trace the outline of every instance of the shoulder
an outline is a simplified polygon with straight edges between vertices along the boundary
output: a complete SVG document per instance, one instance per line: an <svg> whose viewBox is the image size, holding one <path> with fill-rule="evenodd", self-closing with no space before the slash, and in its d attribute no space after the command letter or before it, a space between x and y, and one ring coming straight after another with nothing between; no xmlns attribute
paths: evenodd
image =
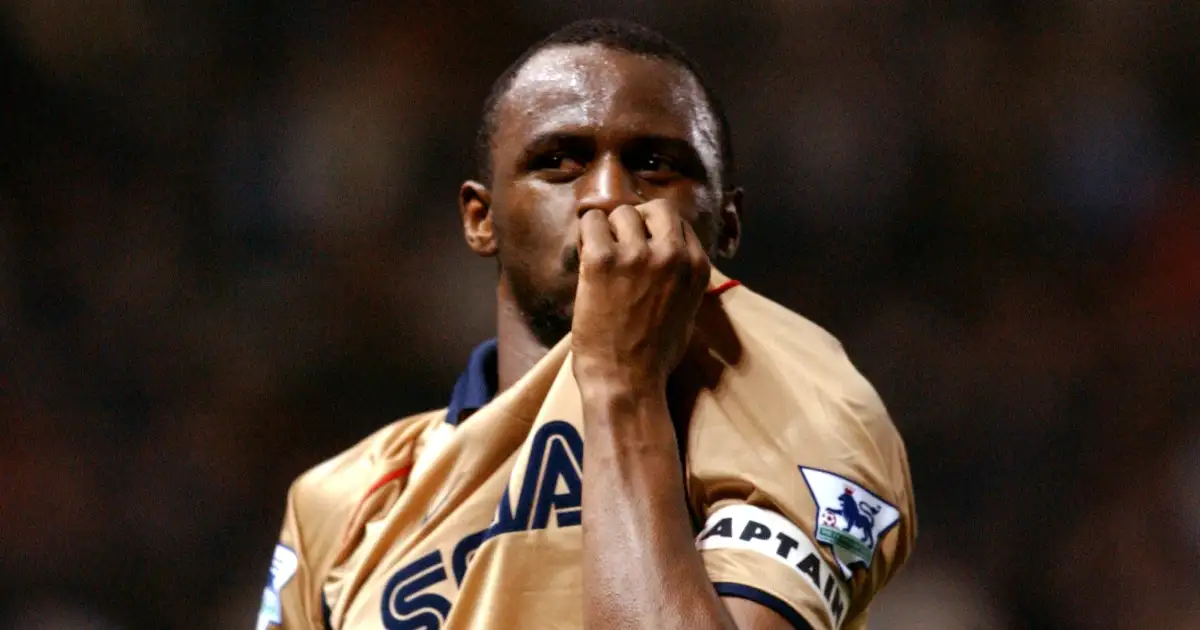
<svg viewBox="0 0 1200 630"><path fill-rule="evenodd" d="M771 417L758 420L770 424L781 447L843 474L862 479L892 501L907 505L911 500L911 483L904 443L879 393L855 365L839 340L825 329L801 315L742 286L721 296L721 305L730 329L739 344L744 366L734 367L754 376L739 381L756 406L766 409Z"/></svg>
<svg viewBox="0 0 1200 630"><path fill-rule="evenodd" d="M407 474L423 439L429 430L441 424L445 411L440 410L422 413L398 420L380 429L348 449L302 473L291 485L288 495L289 511L304 539L303 544L312 552L321 550L340 538L353 513L364 498L378 488Z"/></svg>
<svg viewBox="0 0 1200 630"><path fill-rule="evenodd" d="M809 319L743 286L721 299L739 341L751 355L751 360L772 372L781 385L793 391L797 398L821 403L824 419L832 421L826 430L865 431L876 442L891 444L899 442L900 437L878 392L853 362L838 338Z"/></svg>
<svg viewBox="0 0 1200 630"><path fill-rule="evenodd" d="M721 410L694 437L710 456L693 458L706 498L715 504L734 497L741 487L746 502L769 508L793 523L818 547L831 567L838 567L853 585L854 605L847 618L855 618L910 555L916 538L916 515L911 476L903 439L876 389L857 368L838 339L814 322L742 286L724 293L705 333L716 333L709 349L720 355L722 376L711 399ZM727 332L719 333L721 321Z"/></svg>

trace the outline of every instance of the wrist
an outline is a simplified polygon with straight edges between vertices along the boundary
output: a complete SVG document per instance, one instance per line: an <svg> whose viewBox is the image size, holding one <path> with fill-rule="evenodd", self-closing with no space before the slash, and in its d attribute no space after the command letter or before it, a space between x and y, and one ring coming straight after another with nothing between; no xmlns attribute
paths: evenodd
<svg viewBox="0 0 1200 630"><path fill-rule="evenodd" d="M628 416L633 415L654 415L667 409L666 385L624 378L583 378L578 380L582 402L585 412L595 412L589 415L601 415L606 417L610 415Z"/></svg>
<svg viewBox="0 0 1200 630"><path fill-rule="evenodd" d="M587 457L603 459L614 456L629 456L634 454L644 460L655 455L666 456L673 461L678 457L677 437L671 418L665 389L614 387L598 387L581 391L583 423L586 441L589 445Z"/></svg>
<svg viewBox="0 0 1200 630"><path fill-rule="evenodd" d="M658 378L644 370L631 368L626 362L610 359L600 359L576 355L573 359L572 370L585 402L592 400L599 402L611 399L615 402L625 400L634 401L653 396L658 392L665 392L666 378Z"/></svg>

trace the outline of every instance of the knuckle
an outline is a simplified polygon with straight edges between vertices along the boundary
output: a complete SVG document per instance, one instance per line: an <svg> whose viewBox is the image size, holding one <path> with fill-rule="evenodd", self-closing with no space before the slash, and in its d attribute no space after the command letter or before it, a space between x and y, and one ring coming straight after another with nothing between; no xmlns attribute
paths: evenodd
<svg viewBox="0 0 1200 630"><path fill-rule="evenodd" d="M649 247L643 244L629 245L623 249L622 262L629 266L644 266L652 261L652 253Z"/></svg>
<svg viewBox="0 0 1200 630"><path fill-rule="evenodd" d="M651 213L659 213L670 212L670 204L664 199L653 199L639 206L644 212Z"/></svg>
<svg viewBox="0 0 1200 630"><path fill-rule="evenodd" d="M689 266L687 251L683 248L671 243L660 243L653 248L651 264L656 269L681 269Z"/></svg>
<svg viewBox="0 0 1200 630"><path fill-rule="evenodd" d="M640 214L635 206L629 205L621 205L617 207L611 212L614 217L620 217L624 219L640 218Z"/></svg>
<svg viewBox="0 0 1200 630"><path fill-rule="evenodd" d="M661 225L664 230L673 233L678 231L678 225L679 219L675 210L664 202L664 203L654 206L645 210L648 219L652 218L656 222Z"/></svg>
<svg viewBox="0 0 1200 630"><path fill-rule="evenodd" d="M593 222L603 218L603 211L596 208L585 210L580 218L581 221L586 222Z"/></svg>
<svg viewBox="0 0 1200 630"><path fill-rule="evenodd" d="M691 252L685 241L681 238L672 248L672 253L673 259L681 264L688 264L692 261Z"/></svg>
<svg viewBox="0 0 1200 630"><path fill-rule="evenodd" d="M659 217L668 212L667 205L658 200L639 206L639 209L642 214L647 217Z"/></svg>
<svg viewBox="0 0 1200 630"><path fill-rule="evenodd" d="M616 253L610 248L596 247L598 248L589 248L582 252L580 257L582 264L590 268L605 269L609 269L613 267L616 261Z"/></svg>

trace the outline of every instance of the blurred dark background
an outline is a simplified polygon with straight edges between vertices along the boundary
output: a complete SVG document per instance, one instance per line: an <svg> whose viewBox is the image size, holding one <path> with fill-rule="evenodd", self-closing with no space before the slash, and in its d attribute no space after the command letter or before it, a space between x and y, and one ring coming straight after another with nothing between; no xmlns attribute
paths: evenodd
<svg viewBox="0 0 1200 630"><path fill-rule="evenodd" d="M725 271L832 330L879 389L909 445L922 528L916 557L879 602L872 628L1200 628L1200 2L1141 0L865 2L637 2L475 1L470 8L410 2L6 0L0 8L0 485L0 628L251 628L291 478L397 416L443 405L472 345L492 334L494 269L462 246L455 204L457 184L473 174L471 149L479 108L492 80L526 45L573 18L613 14L641 20L679 41L704 65L727 102L748 203L745 248Z"/></svg>

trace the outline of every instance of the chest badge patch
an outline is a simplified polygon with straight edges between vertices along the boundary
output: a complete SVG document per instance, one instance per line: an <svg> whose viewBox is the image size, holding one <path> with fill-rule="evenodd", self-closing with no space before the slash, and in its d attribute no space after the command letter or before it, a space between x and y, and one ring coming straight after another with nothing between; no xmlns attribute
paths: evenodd
<svg viewBox="0 0 1200 630"><path fill-rule="evenodd" d="M892 505L856 483L838 475L822 470L801 466L800 470L817 507L815 539L832 550L845 576L849 579L854 568L869 568L880 538L899 521L899 511Z"/></svg>

